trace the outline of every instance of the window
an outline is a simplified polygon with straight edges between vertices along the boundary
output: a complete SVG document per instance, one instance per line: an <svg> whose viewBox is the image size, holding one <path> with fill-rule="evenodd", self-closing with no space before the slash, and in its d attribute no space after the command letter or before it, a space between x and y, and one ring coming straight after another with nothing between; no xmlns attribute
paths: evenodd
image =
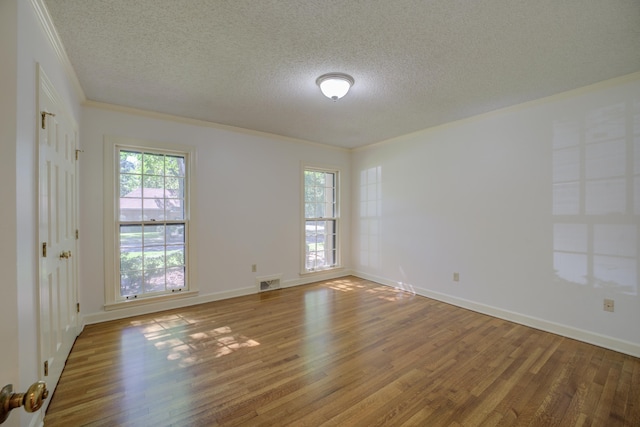
<svg viewBox="0 0 640 427"><path fill-rule="evenodd" d="M113 184L113 193L109 196L105 193L105 202L110 196L113 215L105 224L110 224L107 253L107 264L113 274L107 274L107 305L186 292L192 290L190 268L191 262L189 230L190 224L189 196L192 152L167 149L156 144L142 145L140 141L129 141L137 144L123 144L120 139L113 138L112 145L108 143L111 161L109 178Z"/></svg>
<svg viewBox="0 0 640 427"><path fill-rule="evenodd" d="M304 168L304 234L305 238L304 245L304 272L311 272L339 267L339 217L338 194L339 175L338 171L312 168Z"/></svg>

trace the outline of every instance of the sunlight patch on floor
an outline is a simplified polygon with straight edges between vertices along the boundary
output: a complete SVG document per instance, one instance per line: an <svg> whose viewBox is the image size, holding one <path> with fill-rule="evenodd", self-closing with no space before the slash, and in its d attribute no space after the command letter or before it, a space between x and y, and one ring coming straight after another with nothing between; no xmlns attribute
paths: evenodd
<svg viewBox="0 0 640 427"><path fill-rule="evenodd" d="M184 336L184 327L196 325L197 321L185 318L179 315L169 315L156 318L151 321L131 321L132 326L137 327L147 341L152 343L157 350L165 352L167 360L178 362L180 367L188 367L206 358L216 358L231 354L244 348L249 348L259 346L259 342L240 334L233 333L231 326L223 326L207 331L195 332Z"/></svg>
<svg viewBox="0 0 640 427"><path fill-rule="evenodd" d="M336 290L345 292L352 291L358 289L363 289L367 287L353 280L347 279L337 279L330 281L326 282L329 288Z"/></svg>
<svg viewBox="0 0 640 427"><path fill-rule="evenodd" d="M388 301L395 301L406 300L414 298L416 294L412 286L405 285L392 287L384 285L381 285L376 287L367 289L365 292L376 295L380 299Z"/></svg>
<svg viewBox="0 0 640 427"><path fill-rule="evenodd" d="M359 281L355 281L350 279L338 279L326 282L326 286L334 290L344 292L349 292L357 290L362 290L370 294L376 294L381 299L389 301L396 301L413 298L416 294L414 287L410 284L399 282L393 287L384 285L380 285L372 288L363 284Z"/></svg>

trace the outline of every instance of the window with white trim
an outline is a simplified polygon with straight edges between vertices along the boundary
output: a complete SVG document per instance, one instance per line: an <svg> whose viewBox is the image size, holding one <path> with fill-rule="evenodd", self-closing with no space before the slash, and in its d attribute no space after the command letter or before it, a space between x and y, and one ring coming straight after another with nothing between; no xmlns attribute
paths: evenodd
<svg viewBox="0 0 640 427"><path fill-rule="evenodd" d="M338 202L339 174L337 170L304 167L304 234L305 238L304 245L304 272L312 272L339 267L339 207Z"/></svg>
<svg viewBox="0 0 640 427"><path fill-rule="evenodd" d="M185 207L187 200L185 189L186 175L186 154L119 148L118 153L119 162L118 185L119 193L118 214L118 231L120 271L120 297L126 299L181 291L187 289L186 259L187 251L186 231L188 224Z"/></svg>
<svg viewBox="0 0 640 427"><path fill-rule="evenodd" d="M121 138L107 137L105 147L105 180L113 185L105 188L105 205L107 209L105 223L105 244L107 272L106 294L106 308L131 301L151 300L155 297L189 293L194 290L192 283L189 229L190 225L190 177L194 151L188 147L166 144L157 144Z"/></svg>

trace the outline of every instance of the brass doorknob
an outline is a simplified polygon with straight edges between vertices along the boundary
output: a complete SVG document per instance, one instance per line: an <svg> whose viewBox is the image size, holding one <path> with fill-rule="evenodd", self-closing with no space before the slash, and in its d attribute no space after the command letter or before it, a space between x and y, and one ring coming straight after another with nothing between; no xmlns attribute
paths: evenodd
<svg viewBox="0 0 640 427"><path fill-rule="evenodd" d="M43 402L48 396L49 391L47 390L45 382L40 381L31 385L28 389L26 393L12 393L14 387L10 384L5 386L0 392L0 424L6 420L11 410L23 406L26 412L34 412L38 410L42 407Z"/></svg>
<svg viewBox="0 0 640 427"><path fill-rule="evenodd" d="M72 255L71 251L63 251L60 255L60 259L68 259L72 257Z"/></svg>

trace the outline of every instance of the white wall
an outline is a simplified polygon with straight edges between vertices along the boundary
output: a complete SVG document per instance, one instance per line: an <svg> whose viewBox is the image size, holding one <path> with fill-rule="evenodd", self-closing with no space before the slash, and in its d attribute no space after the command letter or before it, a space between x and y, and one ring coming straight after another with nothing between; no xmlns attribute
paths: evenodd
<svg viewBox="0 0 640 427"><path fill-rule="evenodd" d="M104 311L103 189L103 136L108 135L153 141L188 144L197 148L195 211L197 221L195 229L199 298L175 303L180 305L256 292L255 277L281 274L284 286L320 279L312 276L300 277L301 243L301 162L339 167L343 174L343 206L344 264L350 266L349 247L350 152L254 133L240 132L131 113L88 106L84 108L81 127L82 155L80 166L80 208L81 212L80 241L83 251L80 263L81 310L86 323L90 323L158 308ZM251 273L251 264L257 264L257 273Z"/></svg>
<svg viewBox="0 0 640 427"><path fill-rule="evenodd" d="M1 209L3 245L0 267L2 271L2 295L0 306L0 335L3 353L0 371L2 384L12 383L16 392L25 391L30 384L40 379L38 313L38 254L37 231L38 220L37 197L37 146L36 135L38 114L36 102L36 64L40 63L52 82L72 109L75 119L79 121L79 96L74 90L57 55L39 22L33 3L29 1L3 0L0 7L0 44L3 60L0 97L2 152L0 159L2 205ZM33 425L39 422L39 417L19 410L10 415L6 425Z"/></svg>
<svg viewBox="0 0 640 427"><path fill-rule="evenodd" d="M415 288L418 293L631 353L640 356L640 305L638 279L640 241L640 73L524 105L427 130L353 152L353 268L356 273L388 284ZM615 313L603 312L603 298L615 299ZM460 272L460 282L453 282L453 272Z"/></svg>
<svg viewBox="0 0 640 427"><path fill-rule="evenodd" d="M17 0L9 1L2 0L0 4L0 57L2 61L0 68L0 145L2 152L0 159L0 200L11 202L0 203L0 234L2 241L0 248L0 270L2 274L0 286L0 340L2 347L0 354L0 389L7 384L19 384L19 371L15 368L19 365L18 330L16 326L18 320L17 299L16 238L16 211L14 202L16 198L16 104L18 95L16 86L17 72ZM17 426L20 418L14 417L7 420L6 425Z"/></svg>

